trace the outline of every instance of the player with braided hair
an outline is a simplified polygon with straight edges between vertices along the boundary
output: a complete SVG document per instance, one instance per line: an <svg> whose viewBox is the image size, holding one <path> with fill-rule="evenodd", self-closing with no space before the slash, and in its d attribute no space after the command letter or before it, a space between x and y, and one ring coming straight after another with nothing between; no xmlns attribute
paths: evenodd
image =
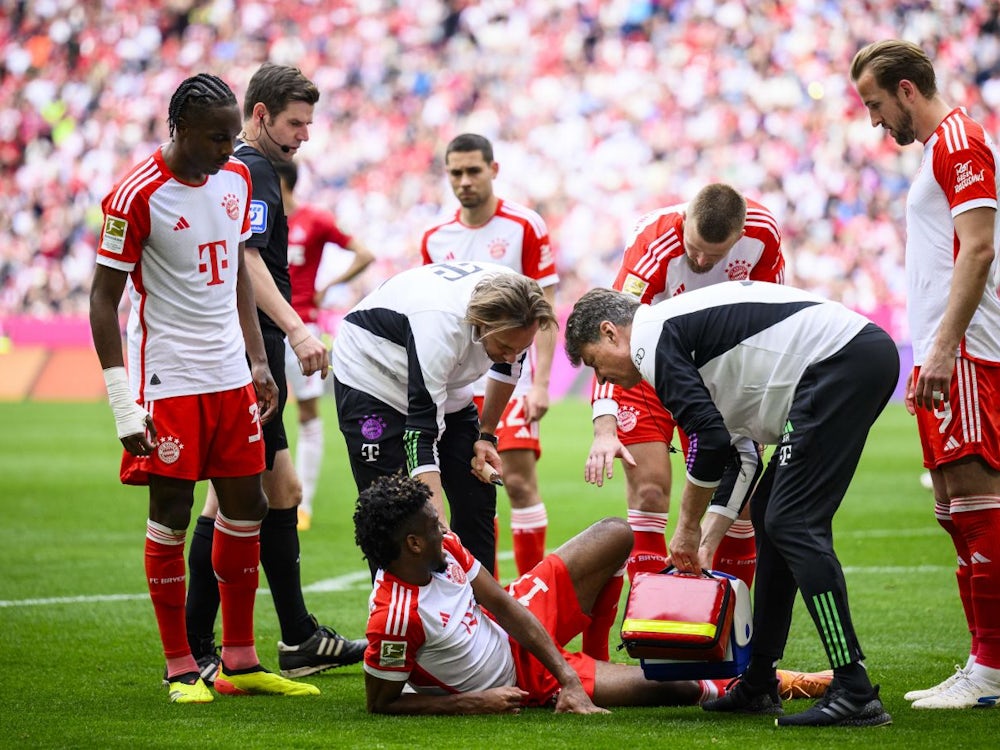
<svg viewBox="0 0 1000 750"><path fill-rule="evenodd" d="M247 269L252 281L268 363L279 391L276 418L262 428L266 467L262 479L269 510L261 526L261 564L268 581L281 631L278 656L282 676L299 677L361 661L366 643L361 639L349 639L317 621L305 604L301 582L297 509L302 497L302 486L289 450L282 418L288 391L285 370L286 337L304 375L318 373L324 378L329 371L329 354L324 343L315 336L292 305L288 258L288 227L279 179L271 162L291 160L299 145L308 139L314 106L320 96L317 87L295 67L265 63L251 77L244 100L242 133L234 155L248 167L252 179L251 234L246 243ZM189 553L190 585L187 606L188 640L207 672L218 662L214 645L214 627L219 605L218 587L211 568L214 536L211 532L219 509L217 494L210 486L204 507L197 521ZM230 692L232 682L226 672L215 685L218 691Z"/></svg>
<svg viewBox="0 0 1000 750"><path fill-rule="evenodd" d="M219 581L223 619L222 660L246 692L291 695L318 694L316 686L286 680L261 668L254 644L253 611L258 579L260 525L268 509L260 480L265 461L260 426L276 413L278 394L266 357L250 279L244 261L244 243L250 235L251 176L245 165L232 158L241 117L230 87L214 75L202 74L184 80L170 100L168 122L171 140L127 173L103 201L104 220L90 300L91 327L123 451L120 481L149 487L149 515L146 526L145 570L167 664L165 677L172 703L203 703L213 701L186 638L184 545L197 480L210 479L218 495L220 511L214 523L213 569ZM126 288L131 304L127 333L129 372L125 371L117 307Z"/></svg>
<svg viewBox="0 0 1000 750"><path fill-rule="evenodd" d="M238 104L235 95L226 83L216 76L204 72L183 81L171 98L168 109L168 124L170 139L174 139L182 111L189 105L206 107Z"/></svg>

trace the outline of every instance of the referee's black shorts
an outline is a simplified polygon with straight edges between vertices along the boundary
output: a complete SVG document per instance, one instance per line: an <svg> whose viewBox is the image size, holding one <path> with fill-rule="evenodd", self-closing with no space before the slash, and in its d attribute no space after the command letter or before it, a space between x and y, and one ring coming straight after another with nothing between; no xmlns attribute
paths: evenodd
<svg viewBox="0 0 1000 750"><path fill-rule="evenodd" d="M262 426L262 431L265 448L265 461L267 470L273 469L277 452L288 448L289 446L283 422L283 412L288 396L288 389L285 371L285 335L270 328L263 328L262 334L268 365L278 389L279 400L276 414Z"/></svg>

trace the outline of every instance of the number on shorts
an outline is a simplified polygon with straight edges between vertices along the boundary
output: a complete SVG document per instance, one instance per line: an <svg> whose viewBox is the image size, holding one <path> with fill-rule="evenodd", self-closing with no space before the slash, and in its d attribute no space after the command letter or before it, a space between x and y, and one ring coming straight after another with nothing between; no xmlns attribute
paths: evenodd
<svg viewBox="0 0 1000 750"><path fill-rule="evenodd" d="M262 430L259 405L255 402L250 405L248 410L251 416L251 433L248 437L248 443L254 443L259 441L262 436Z"/></svg>

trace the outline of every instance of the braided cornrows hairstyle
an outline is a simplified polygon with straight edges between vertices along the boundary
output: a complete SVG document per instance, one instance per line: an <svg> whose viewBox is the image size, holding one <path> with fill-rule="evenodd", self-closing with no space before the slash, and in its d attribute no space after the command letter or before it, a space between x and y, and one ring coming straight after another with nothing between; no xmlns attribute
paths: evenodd
<svg viewBox="0 0 1000 750"><path fill-rule="evenodd" d="M427 484L400 473L378 478L366 489L360 493L353 518L355 526L355 541L362 551L366 559L374 565L384 569L399 557L401 550L401 542L431 496L431 491Z"/></svg>
<svg viewBox="0 0 1000 750"><path fill-rule="evenodd" d="M228 106L237 104L236 97L228 85L219 77L204 72L183 81L172 96L168 111L168 120L169 134L172 139L183 112L189 104L206 107L217 106Z"/></svg>

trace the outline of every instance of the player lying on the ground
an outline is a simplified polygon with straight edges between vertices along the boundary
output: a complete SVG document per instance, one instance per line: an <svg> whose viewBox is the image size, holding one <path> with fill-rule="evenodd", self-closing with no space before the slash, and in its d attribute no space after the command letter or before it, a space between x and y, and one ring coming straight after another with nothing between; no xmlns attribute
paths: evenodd
<svg viewBox="0 0 1000 750"><path fill-rule="evenodd" d="M440 522L426 485L415 479L397 475L380 478L360 494L354 517L356 542L377 570L367 629L369 643L364 662L368 711L375 713L430 714L517 713L522 707L553 706L556 712L603 713L610 706L694 705L723 691L726 680L661 682L646 679L641 667L599 660L584 653L569 653L561 647L595 622L604 628L605 643L614 617L592 617L618 605L602 595L610 578L621 569L632 547L632 533L624 519L605 518L569 540L505 590ZM824 692L830 676L783 672L784 687L814 697Z"/></svg>

